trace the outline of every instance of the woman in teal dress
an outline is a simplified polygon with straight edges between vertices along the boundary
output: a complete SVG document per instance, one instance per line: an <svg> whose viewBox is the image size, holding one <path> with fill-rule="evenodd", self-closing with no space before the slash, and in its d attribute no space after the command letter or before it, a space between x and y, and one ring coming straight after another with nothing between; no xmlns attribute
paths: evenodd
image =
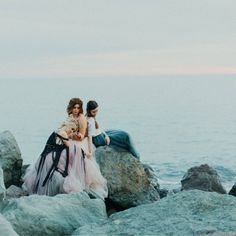
<svg viewBox="0 0 236 236"><path fill-rule="evenodd" d="M96 117L98 110L98 103L95 101L89 101L87 104L86 110L87 114L86 115L88 122L88 136L90 140L90 143L92 143L97 147L101 146L108 145L114 148L120 148L124 149L132 154L135 158L140 159L140 156L138 152L135 147L131 137L128 133L122 130L105 130L107 131L102 130L97 121L96 122Z"/></svg>

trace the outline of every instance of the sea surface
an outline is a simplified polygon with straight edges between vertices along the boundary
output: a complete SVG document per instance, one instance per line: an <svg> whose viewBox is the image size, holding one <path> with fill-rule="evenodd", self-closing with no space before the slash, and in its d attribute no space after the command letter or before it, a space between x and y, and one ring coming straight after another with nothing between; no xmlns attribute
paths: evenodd
<svg viewBox="0 0 236 236"><path fill-rule="evenodd" d="M80 97L85 103L91 99L96 100L100 105L98 120L103 129L122 129L130 133L141 155L141 160L151 165L159 178L161 188L180 188L180 180L189 168L201 164L208 164L216 169L222 180L224 186L228 191L236 181L236 76L220 76L178 76L105 78L25 79L12 79L8 80L0 79L0 131L9 130L13 133L21 150L24 164L33 163L38 157L41 152L50 133L58 127L66 118L66 107L71 97Z"/></svg>

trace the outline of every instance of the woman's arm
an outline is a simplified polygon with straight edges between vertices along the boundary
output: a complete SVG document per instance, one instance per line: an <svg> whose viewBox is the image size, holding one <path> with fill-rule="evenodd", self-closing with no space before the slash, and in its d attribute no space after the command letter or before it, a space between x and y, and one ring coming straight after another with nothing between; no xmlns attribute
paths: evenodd
<svg viewBox="0 0 236 236"><path fill-rule="evenodd" d="M92 149L92 136L88 136L88 153L86 154L89 159L91 158L93 154Z"/></svg>
<svg viewBox="0 0 236 236"><path fill-rule="evenodd" d="M87 120L85 116L81 114L79 120L79 130L80 128L78 135L80 136L80 140L83 140L85 136L87 129Z"/></svg>
<svg viewBox="0 0 236 236"><path fill-rule="evenodd" d="M64 139L61 139L66 146L69 146L70 143L69 138L66 132L64 131L59 131L58 134Z"/></svg>
<svg viewBox="0 0 236 236"><path fill-rule="evenodd" d="M105 136L106 144L109 145L110 143L110 138L109 137L103 129L102 132Z"/></svg>
<svg viewBox="0 0 236 236"><path fill-rule="evenodd" d="M86 156L90 159L92 157L93 153L93 145L92 140L93 134L93 130L95 127L94 119L89 118L91 119L86 119L87 121L87 130L88 140L87 138L88 142L88 152Z"/></svg>

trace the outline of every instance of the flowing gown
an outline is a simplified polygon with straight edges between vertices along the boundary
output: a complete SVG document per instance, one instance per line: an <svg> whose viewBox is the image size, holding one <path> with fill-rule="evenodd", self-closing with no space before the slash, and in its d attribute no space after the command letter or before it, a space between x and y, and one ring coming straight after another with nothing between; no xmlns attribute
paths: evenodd
<svg viewBox="0 0 236 236"><path fill-rule="evenodd" d="M49 138L44 150L36 162L36 163L28 167L25 175L23 179L24 181L23 188L27 190L31 194L36 194L53 196L60 193L67 193L85 191L91 192L99 198L104 199L108 195L106 179L102 176L98 167L90 160L85 157L82 147L83 142L73 141L71 140L68 148L61 142L60 146L54 145L55 143L52 136L58 135L54 132Z"/></svg>

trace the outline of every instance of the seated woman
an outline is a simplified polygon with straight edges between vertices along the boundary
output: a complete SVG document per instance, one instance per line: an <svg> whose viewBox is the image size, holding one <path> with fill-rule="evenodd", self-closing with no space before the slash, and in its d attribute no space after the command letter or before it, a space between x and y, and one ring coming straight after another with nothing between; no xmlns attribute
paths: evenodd
<svg viewBox="0 0 236 236"><path fill-rule="evenodd" d="M48 139L45 147L43 151L35 164L30 166L26 171L26 174L23 179L24 181L23 187L31 194L36 194L53 196L59 193L79 192L85 189L85 182L84 167L83 154L80 147L73 144L69 138L69 137L73 132L76 128L75 124L72 122L64 122L60 128L56 131L52 133Z"/></svg>
<svg viewBox="0 0 236 236"><path fill-rule="evenodd" d="M79 142L70 139L74 134L74 132L77 128L74 122L69 121L65 121L59 129L51 134L42 153L36 163L28 168L24 177L24 181L23 188L29 192L29 194L36 194L53 196L60 193L67 193L85 191L89 190L91 185L92 186L97 196L103 199L107 196L107 190L106 181L100 173L99 169L95 169L88 159L84 155Z"/></svg>
<svg viewBox="0 0 236 236"><path fill-rule="evenodd" d="M107 145L111 145L112 147L116 147L124 149L131 153L135 158L140 159L140 156L136 149L130 136L127 132L120 130L107 130L106 132L102 130L99 126L98 122L96 120L96 115L98 111L98 105L96 101L89 101L87 104L86 113L87 111L86 117L87 115L88 127L89 149L92 150L91 143L92 143L97 147Z"/></svg>

